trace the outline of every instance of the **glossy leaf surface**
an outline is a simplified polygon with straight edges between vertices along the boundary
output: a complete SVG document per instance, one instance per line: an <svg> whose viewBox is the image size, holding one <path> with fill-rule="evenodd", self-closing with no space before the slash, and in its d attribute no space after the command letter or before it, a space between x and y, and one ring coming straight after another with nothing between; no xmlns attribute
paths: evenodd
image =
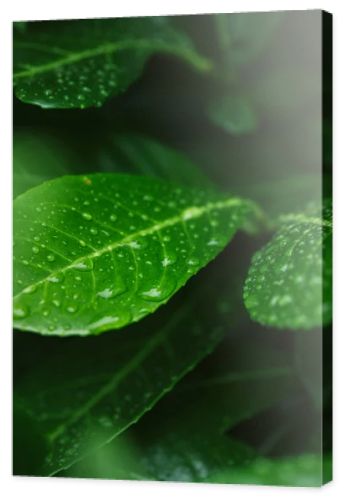
<svg viewBox="0 0 347 500"><path fill-rule="evenodd" d="M207 70L211 64L196 52L190 41L185 35L174 30L167 18L154 17L150 18L116 19L98 19L71 21L46 21L27 23L26 31L14 30L14 86L17 97L26 103L35 104L45 108L84 108L92 106L101 106L105 100L111 96L125 91L131 83L141 75L146 60L154 53L164 53L179 57L199 70Z"/></svg>
<svg viewBox="0 0 347 500"><path fill-rule="evenodd" d="M279 350L267 349L257 342L241 349L235 343L226 339L209 358L204 361L193 373L189 375L164 399L147 415L137 424L111 443L74 466L66 473L71 477L96 477L124 479L151 479L173 481L187 481L208 482L213 474L226 469L231 471L254 458L255 453L249 446L226 435L226 431L246 418L252 417L265 408L288 396L294 387L291 371L286 358ZM124 467L121 458L127 449L131 451L131 456ZM100 469L97 464L105 464Z"/></svg>
<svg viewBox="0 0 347 500"><path fill-rule="evenodd" d="M35 367L16 384L15 395L16 408L20 409L25 418L33 420L33 428L39 429L40 455L36 457L36 448L30 451L32 458L25 465L21 464L28 452L20 447L32 434L32 428L27 424L18 440L18 447L15 451L16 460L21 462L14 471L32 475L50 475L69 466L100 446L108 442L137 420L147 411L188 371L202 358L212 350L223 334L223 329L198 311L204 307L199 299L195 304L196 310L195 315L201 318L197 322L191 315L195 305L184 306L175 304L170 310L170 314L159 320L152 316L139 325L134 325L121 335L114 333L97 338L78 339L74 338L67 339L37 338L37 342L45 342L52 352L45 361ZM184 340L191 334L188 349Z"/></svg>
<svg viewBox="0 0 347 500"><path fill-rule="evenodd" d="M257 252L253 258L244 289L244 298L245 304L252 318L260 323L282 328L307 329L331 322L332 313L332 288L331 284L332 266L332 254L331 250L332 236L332 215L331 208L326 207L322 217L302 214L282 217L282 225L271 241L264 248Z"/></svg>
<svg viewBox="0 0 347 500"><path fill-rule="evenodd" d="M232 305L232 291L241 287L235 280L236 270L225 265L229 260L227 250L206 268L174 297L166 307L137 324L130 325L121 333L114 332L97 337L79 338L64 338L43 337L19 332L15 335L14 347L17 360L14 384L15 413L21 421L27 422L16 440L18 447L14 450L15 460L15 474L19 470L27 475L50 475L73 464L117 436L141 417L185 374L193 368L199 361L213 350L224 334L233 328L234 309ZM22 448L22 443L30 442L33 428L38 435L37 442L41 446L28 450ZM123 467L128 457L124 445L122 456ZM225 302L226 297L231 301L230 308L226 311Z"/></svg>
<svg viewBox="0 0 347 500"><path fill-rule="evenodd" d="M14 205L15 242L14 259L14 323L16 328L54 335L86 335L119 328L136 321L154 311L168 300L193 275L210 261L221 251L244 222L251 209L249 203L238 198L228 198L219 194L180 187L151 178L113 174L95 174L90 176L70 176L47 182L17 198Z"/></svg>

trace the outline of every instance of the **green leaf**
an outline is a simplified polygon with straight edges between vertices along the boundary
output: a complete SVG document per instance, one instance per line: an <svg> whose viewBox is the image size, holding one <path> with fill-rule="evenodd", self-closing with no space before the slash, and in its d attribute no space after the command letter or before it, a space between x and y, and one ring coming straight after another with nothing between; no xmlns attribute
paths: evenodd
<svg viewBox="0 0 347 500"><path fill-rule="evenodd" d="M256 130L258 123L258 118L251 101L244 96L240 95L226 95L218 98L211 102L208 110L208 114L212 122L226 131L236 136L253 132Z"/></svg>
<svg viewBox="0 0 347 500"><path fill-rule="evenodd" d="M125 91L133 81L141 75L145 62L153 53L164 53L179 57L198 70L204 71L209 69L210 63L196 52L188 38L172 28L168 19L161 17L145 18L31 22L24 31L14 30L14 86L17 97L26 103L35 104L45 108L84 108L92 106L101 106L107 98Z"/></svg>
<svg viewBox="0 0 347 500"><path fill-rule="evenodd" d="M293 214L281 218L282 223L279 230L268 244L254 255L244 289L244 299L246 307L254 320L263 324L282 328L307 329L330 323L332 315L332 254L331 250L332 238L332 214L331 209L328 205L321 216L314 214Z"/></svg>
<svg viewBox="0 0 347 500"><path fill-rule="evenodd" d="M220 46L224 55L224 72L228 68L233 71L239 67L250 63L265 50L284 16L283 12L257 12L255 13L244 13L222 14L215 16L216 25Z"/></svg>
<svg viewBox="0 0 347 500"><path fill-rule="evenodd" d="M23 455L20 470L14 472L32 475L51 475L69 466L98 447L108 442L137 420L157 402L180 378L213 349L224 333L224 329L212 321L205 303L205 296L196 290L195 301L185 297L185 303L170 303L168 314L150 317L140 325L133 325L122 335L107 335L97 338L80 339L76 338L61 339L33 337L29 337L31 349L37 349L37 342L46 342L46 356L21 377L15 388L16 408L33 421L36 429L40 429L41 448L48 451L33 462L25 459L26 451L19 445L14 451L15 458ZM32 431L30 427L16 429L22 443L28 441ZM28 338L22 334L21 353L25 348L24 339Z"/></svg>
<svg viewBox="0 0 347 500"><path fill-rule="evenodd" d="M94 166L93 171L124 173L153 176L171 182L175 182L186 186L212 188L212 183L208 178L183 152L172 148L148 136L131 133L118 133L102 129L96 138L93 133L87 140L87 144L80 145L81 139L79 130L76 134L53 133L45 132L39 128L31 128L27 130L20 129L15 131L13 145L13 185L14 197L48 180L67 174L86 174L86 166L90 161ZM86 141L86 135L84 131L82 138Z"/></svg>
<svg viewBox="0 0 347 500"><path fill-rule="evenodd" d="M210 192L179 187L153 178L115 174L95 174L88 177L78 176L65 177L50 181L18 197L14 204L14 324L16 328L52 335L85 335L123 327L144 317L168 301L171 296L225 247L250 212L252 205L247 201Z"/></svg>
<svg viewBox="0 0 347 500"><path fill-rule="evenodd" d="M172 148L150 137L138 134L109 134L105 139L98 156L101 170L111 172L120 172L157 177L163 180L187 186L210 188L212 187L212 183L202 170L195 165L183 152Z"/></svg>
<svg viewBox="0 0 347 500"><path fill-rule="evenodd" d="M324 482L324 478L322 473L323 461L322 457L318 455L311 455L307 454L294 457L274 459L258 458L246 466L238 467L235 469L225 468L219 471L208 479L208 482L221 483L269 485L286 486L297 486L306 487L321 486ZM328 469L331 468L331 457L324 458L324 468Z"/></svg>
<svg viewBox="0 0 347 500"><path fill-rule="evenodd" d="M208 481L210 476L225 468L231 470L254 457L254 452L245 444L232 439L224 434L229 428L267 408L280 400L285 400L293 389L292 372L285 355L278 349L271 349L264 347L264 343L248 339L241 347L238 341L225 339L215 352L201 364L193 373L189 375L144 418L121 436L60 475L72 477L90 477L124 479L150 479L174 481ZM131 448L131 458L124 464L121 459L123 452Z"/></svg>
<svg viewBox="0 0 347 500"><path fill-rule="evenodd" d="M240 287L235 280L240 266L239 262L230 265L229 255L225 252L177 294L166 307L145 319L141 323L128 326L121 335L115 333L82 339L69 337L64 339L17 333L14 340L15 371L14 386L15 412L28 417L20 419L25 422L33 421L34 428L40 430L40 450L46 449L47 453L42 458L42 452L32 459L33 449L23 449L21 442L29 442L33 430L29 425L16 429L18 447L14 449L15 463L19 463L19 473L30 475L51 475L81 459L120 434L152 407L185 374L213 349L225 333L230 331L235 317L232 296L236 287L240 293ZM125 456L126 442L122 442L122 466L135 454L132 445ZM229 298L229 309L226 310L224 298Z"/></svg>
<svg viewBox="0 0 347 500"><path fill-rule="evenodd" d="M31 188L36 186L47 180L70 173L76 170L77 159L75 154L68 148L64 144L61 140L49 134L34 129L29 131L19 131L14 134L13 147L13 192L14 198Z"/></svg>

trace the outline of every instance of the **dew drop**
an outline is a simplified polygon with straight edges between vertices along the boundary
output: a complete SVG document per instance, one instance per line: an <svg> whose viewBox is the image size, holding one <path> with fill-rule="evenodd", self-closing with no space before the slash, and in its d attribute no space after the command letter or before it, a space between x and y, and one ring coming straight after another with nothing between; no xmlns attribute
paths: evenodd
<svg viewBox="0 0 347 500"><path fill-rule="evenodd" d="M38 254L40 250L39 249L37 246L33 246L32 248L32 252L35 254Z"/></svg>
<svg viewBox="0 0 347 500"><path fill-rule="evenodd" d="M23 319L28 316L29 312L29 308L26 306L14 306L13 313L14 319Z"/></svg>
<svg viewBox="0 0 347 500"><path fill-rule="evenodd" d="M96 235L98 234L98 230L95 228L91 228L90 230L91 234Z"/></svg>
<svg viewBox="0 0 347 500"><path fill-rule="evenodd" d="M48 281L52 283L60 283L64 281L64 274L60 273L58 273L54 275L48 277L47 280Z"/></svg>
<svg viewBox="0 0 347 500"><path fill-rule="evenodd" d="M133 241L129 243L128 246L134 249L138 249L142 247L141 246L137 241Z"/></svg>
<svg viewBox="0 0 347 500"><path fill-rule="evenodd" d="M80 262L78 262L72 267L80 271L89 271L93 269L94 265L92 260L88 258Z"/></svg>
<svg viewBox="0 0 347 500"><path fill-rule="evenodd" d="M198 266L200 263L199 259L194 257L190 257L192 258L189 258L188 263L189 266Z"/></svg>
<svg viewBox="0 0 347 500"><path fill-rule="evenodd" d="M117 220L117 216L115 214L111 214L110 216L110 220L113 222L115 222Z"/></svg>
<svg viewBox="0 0 347 500"><path fill-rule="evenodd" d="M34 285L31 285L25 288L23 291L24 294L32 294L37 290L37 286L33 284Z"/></svg>
<svg viewBox="0 0 347 500"><path fill-rule="evenodd" d="M67 307L67 311L70 313L74 313L77 312L78 308L76 305L71 305Z"/></svg>
<svg viewBox="0 0 347 500"><path fill-rule="evenodd" d="M218 246L220 244L218 240L214 238L210 240L209 240L207 244L207 246Z"/></svg>
<svg viewBox="0 0 347 500"><path fill-rule="evenodd" d="M82 215L83 218L88 221L92 220L92 218L93 218L91 214L87 212L83 212Z"/></svg>
<svg viewBox="0 0 347 500"><path fill-rule="evenodd" d="M97 295L105 299L111 298L113 294L113 293L112 289L108 288L105 289L97 293Z"/></svg>
<svg viewBox="0 0 347 500"><path fill-rule="evenodd" d="M50 263L51 262L55 261L55 256L53 254L49 254L47 255L47 259Z"/></svg>
<svg viewBox="0 0 347 500"><path fill-rule="evenodd" d="M150 288L150 289L142 291L139 294L144 300L152 302L158 302L162 301L166 299L171 295L175 288L176 282L172 279L166 279L165 282L161 283L158 285Z"/></svg>

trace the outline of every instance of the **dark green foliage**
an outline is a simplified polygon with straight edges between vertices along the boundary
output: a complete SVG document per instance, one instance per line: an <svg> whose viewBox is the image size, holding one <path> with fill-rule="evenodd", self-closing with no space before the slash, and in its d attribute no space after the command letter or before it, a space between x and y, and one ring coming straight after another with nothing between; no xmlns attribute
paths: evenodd
<svg viewBox="0 0 347 500"><path fill-rule="evenodd" d="M307 12L33 22L14 23L14 474L50 476L316 486L331 478L331 440L322 413L331 419L331 382L322 366L323 347L331 344L332 295L331 118L325 108L323 144L321 135L320 44L321 12ZM323 93L327 101L331 86L328 81ZM324 176L319 170L323 146Z"/></svg>
<svg viewBox="0 0 347 500"><path fill-rule="evenodd" d="M330 324L332 317L332 292L331 283L332 255L330 250L332 235L332 215L331 210L327 206L324 211L324 217L318 217L313 214L295 214L282 217L279 223L280 228L271 241L253 257L252 262L245 285L244 292L245 304L253 319L263 324L282 328L307 329L324 324ZM323 266L323 256L325 261Z"/></svg>

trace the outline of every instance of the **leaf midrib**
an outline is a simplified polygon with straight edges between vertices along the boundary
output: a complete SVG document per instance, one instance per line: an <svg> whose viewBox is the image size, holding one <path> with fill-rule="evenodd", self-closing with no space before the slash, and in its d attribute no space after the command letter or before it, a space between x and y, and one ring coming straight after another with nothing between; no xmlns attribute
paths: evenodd
<svg viewBox="0 0 347 500"><path fill-rule="evenodd" d="M73 268L87 259L93 260L107 252L111 252L118 247L126 246L133 241L160 231L165 228L181 223L187 220L186 214L190 212L193 214L188 220L193 220L206 214L214 210L222 210L234 206L241 206L246 204L247 202L238 198L228 198L227 200L207 204L203 206L196 206L186 207L180 214L157 223L144 229L130 234L124 238L88 254L86 254L72 262L66 266L55 270L39 281L31 283L13 297L16 301L21 295L26 293L30 288L34 286L36 287L46 282L51 278L60 273L64 273L68 270Z"/></svg>
<svg viewBox="0 0 347 500"><path fill-rule="evenodd" d="M111 43L103 44L93 48L78 52L72 52L65 56L54 61L14 73L14 79L18 79L32 77L36 75L53 71L65 66L77 63L83 60L111 54L123 50L132 49L163 50L183 57L200 70L206 70L210 68L210 64L208 60L199 55L192 50L188 50L187 48L164 42L156 41L151 41L144 39L138 39L136 40L123 40Z"/></svg>

